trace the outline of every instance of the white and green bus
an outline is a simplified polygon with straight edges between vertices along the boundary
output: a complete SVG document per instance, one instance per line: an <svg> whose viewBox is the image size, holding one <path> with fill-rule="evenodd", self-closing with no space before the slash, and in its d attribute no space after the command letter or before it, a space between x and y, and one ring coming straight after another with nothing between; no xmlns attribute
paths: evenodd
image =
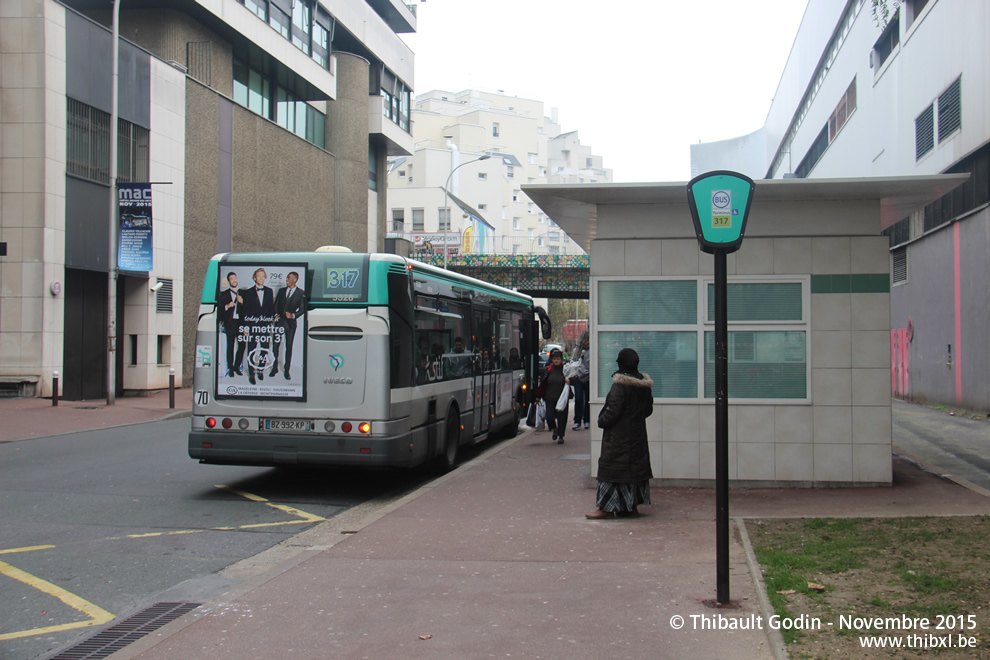
<svg viewBox="0 0 990 660"><path fill-rule="evenodd" d="M550 336L549 319L529 296L395 255L352 253L323 247L315 252L218 254L210 261L201 297L195 346L194 401L188 453L202 463L248 465L414 466L429 463L451 468L458 462L459 447L500 434L515 436L524 407L532 398L540 333Z"/></svg>

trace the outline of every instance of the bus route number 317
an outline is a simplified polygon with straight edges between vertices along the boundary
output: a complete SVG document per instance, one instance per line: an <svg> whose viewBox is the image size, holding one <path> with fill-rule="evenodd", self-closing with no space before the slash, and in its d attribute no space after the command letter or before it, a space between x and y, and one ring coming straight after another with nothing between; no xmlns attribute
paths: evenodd
<svg viewBox="0 0 990 660"><path fill-rule="evenodd" d="M329 294L332 290L331 300L341 302L346 302L356 300L357 296L351 293L344 293L355 290L358 287L361 273L360 269L350 268L329 268L327 271L327 289Z"/></svg>

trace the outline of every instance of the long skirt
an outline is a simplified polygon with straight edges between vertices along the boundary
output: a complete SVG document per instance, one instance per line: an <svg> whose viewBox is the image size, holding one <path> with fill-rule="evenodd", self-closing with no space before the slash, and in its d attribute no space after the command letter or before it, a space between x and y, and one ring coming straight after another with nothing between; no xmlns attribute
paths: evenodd
<svg viewBox="0 0 990 660"><path fill-rule="evenodd" d="M597 508L606 512L633 512L638 505L650 505L650 493L649 480L645 480L635 483L615 483L599 480L597 492Z"/></svg>

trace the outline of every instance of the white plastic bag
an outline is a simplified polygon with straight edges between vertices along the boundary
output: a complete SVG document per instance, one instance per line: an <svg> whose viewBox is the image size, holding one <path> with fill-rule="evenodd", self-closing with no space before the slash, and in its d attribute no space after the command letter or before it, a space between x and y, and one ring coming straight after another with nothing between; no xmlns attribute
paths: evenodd
<svg viewBox="0 0 990 660"><path fill-rule="evenodd" d="M567 408L571 393L571 386L566 384L565 385L556 404L556 411L563 411Z"/></svg>
<svg viewBox="0 0 990 660"><path fill-rule="evenodd" d="M545 427L545 404L541 399L536 405L536 430L543 430Z"/></svg>
<svg viewBox="0 0 990 660"><path fill-rule="evenodd" d="M574 377L577 373L580 366L580 360L574 360L563 365L563 370L565 378L570 379Z"/></svg>

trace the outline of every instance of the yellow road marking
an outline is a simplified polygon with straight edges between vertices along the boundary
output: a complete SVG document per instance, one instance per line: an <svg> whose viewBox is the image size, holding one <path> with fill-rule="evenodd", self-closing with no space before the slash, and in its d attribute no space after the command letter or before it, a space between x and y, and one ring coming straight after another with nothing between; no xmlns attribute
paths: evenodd
<svg viewBox="0 0 990 660"><path fill-rule="evenodd" d="M53 545L42 545L40 546L33 546L20 548L6 549L0 549L0 554L5 554L25 552L29 552L46 549L50 549L56 547Z"/></svg>
<svg viewBox="0 0 990 660"><path fill-rule="evenodd" d="M270 501L263 497L242 491L237 490L225 485L216 485L215 487L226 490L243 497L251 501L263 503L271 507L301 518L303 522L315 522L324 521L325 518L304 512L296 508L285 505L272 504ZM247 527L255 527L259 525L251 525ZM287 524L285 523L275 523L278 524Z"/></svg>
<svg viewBox="0 0 990 660"><path fill-rule="evenodd" d="M89 617L88 620L46 627L0 634L0 641L79 628L97 626L113 620L116 616L99 607L49 582L31 575L4 562L0 562L0 573L56 598L72 608Z"/></svg>
<svg viewBox="0 0 990 660"><path fill-rule="evenodd" d="M115 619L114 615L51 583L31 575L4 562L0 562L0 573L57 598L71 607L90 617L90 620L1 634L0 641L73 629L101 625ZM325 518L285 505L274 504L262 497L221 485L215 487L227 490L248 499L295 516L300 519L271 523L260 523L243 525L235 527L220 527L192 530L177 530L112 537L104 540L136 539L165 536L201 533L207 531L233 531L237 530L312 523L326 520ZM53 549L55 545L40 545L27 547L7 549L0 549L0 554L8 554Z"/></svg>

